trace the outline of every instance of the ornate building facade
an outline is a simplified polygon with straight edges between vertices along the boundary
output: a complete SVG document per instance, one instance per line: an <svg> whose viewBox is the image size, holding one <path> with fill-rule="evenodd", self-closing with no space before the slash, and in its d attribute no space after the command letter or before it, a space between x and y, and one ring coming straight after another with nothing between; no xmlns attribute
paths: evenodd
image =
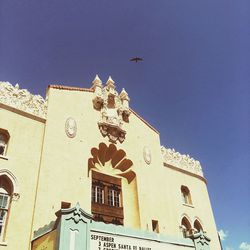
<svg viewBox="0 0 250 250"><path fill-rule="evenodd" d="M89 89L59 85L50 85L47 90L45 99L38 95L33 95L27 90L14 86L7 82L0 82L0 250L48 249L93 250L129 249L133 250L190 249L203 249L220 250L220 244L207 190L207 183L198 160L160 145L159 132L129 107L129 97L126 91L117 92L115 83L110 76L104 85L97 75Z"/></svg>

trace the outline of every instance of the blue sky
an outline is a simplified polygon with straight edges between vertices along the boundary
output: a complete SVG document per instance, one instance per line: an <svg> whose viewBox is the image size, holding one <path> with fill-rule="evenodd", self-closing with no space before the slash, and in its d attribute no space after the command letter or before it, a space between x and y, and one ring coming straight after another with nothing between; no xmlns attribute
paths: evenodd
<svg viewBox="0 0 250 250"><path fill-rule="evenodd" d="M27 88L33 93L38 93L44 96L47 84L62 84L74 86L89 87L96 73L105 82L110 74L115 81L120 91L123 86L131 97L131 107L161 132L161 144L175 149L182 153L187 153L201 162L208 182L208 187L218 230L223 230L226 236L223 245L225 249L250 249L250 171L250 108L250 2L246 0L156 0L78 0L14 0L8 1L0 0L0 80L20 84L21 88ZM128 60L134 56L141 56L145 60L140 63L133 63Z"/></svg>

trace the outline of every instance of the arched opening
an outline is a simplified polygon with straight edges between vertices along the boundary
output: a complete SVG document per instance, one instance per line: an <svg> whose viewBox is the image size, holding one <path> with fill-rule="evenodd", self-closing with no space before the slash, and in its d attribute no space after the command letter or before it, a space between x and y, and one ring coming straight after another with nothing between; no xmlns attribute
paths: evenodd
<svg viewBox="0 0 250 250"><path fill-rule="evenodd" d="M110 109L114 109L115 107L115 96L111 94L109 94L108 97L108 102L107 107Z"/></svg>
<svg viewBox="0 0 250 250"><path fill-rule="evenodd" d="M203 231L203 228L201 224L197 218L194 223L194 227L196 233L197 232Z"/></svg>
<svg viewBox="0 0 250 250"><path fill-rule="evenodd" d="M189 187L183 186L181 186L181 191L183 204L187 204L192 205L192 201L190 192L188 188Z"/></svg>
<svg viewBox="0 0 250 250"><path fill-rule="evenodd" d="M8 131L3 129L0 129L0 155L4 156L5 154L6 156L6 152L8 143L10 137Z"/></svg>
<svg viewBox="0 0 250 250"><path fill-rule="evenodd" d="M7 175L1 175L0 178L0 241L4 241L7 225L10 209L11 200L13 192L14 189L13 184Z"/></svg>
<svg viewBox="0 0 250 250"><path fill-rule="evenodd" d="M183 217L181 221L181 227L183 235L184 239L185 238L191 235L192 231L191 228L192 230L191 224L187 218L185 217Z"/></svg>

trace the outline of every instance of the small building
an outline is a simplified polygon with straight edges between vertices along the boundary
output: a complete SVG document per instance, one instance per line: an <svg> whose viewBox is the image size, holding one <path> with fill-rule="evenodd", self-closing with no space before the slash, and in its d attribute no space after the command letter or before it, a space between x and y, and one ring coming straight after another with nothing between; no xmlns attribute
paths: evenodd
<svg viewBox="0 0 250 250"><path fill-rule="evenodd" d="M97 75L90 89L60 85L49 85L44 99L38 95L33 95L27 90L14 86L7 82L0 82L0 250L49 250L113 250L120 249L143 250L221 249L207 189L207 185L200 162L186 155L160 145L159 132L129 107L130 100L127 91L117 92L115 83L110 76L104 85Z"/></svg>

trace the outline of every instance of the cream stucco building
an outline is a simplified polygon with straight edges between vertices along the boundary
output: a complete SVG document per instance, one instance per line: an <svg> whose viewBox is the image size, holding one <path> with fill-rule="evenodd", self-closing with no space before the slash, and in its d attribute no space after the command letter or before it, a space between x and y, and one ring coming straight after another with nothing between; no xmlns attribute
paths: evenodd
<svg viewBox="0 0 250 250"><path fill-rule="evenodd" d="M207 183L204 177L200 163L189 156L161 146L159 132L129 107L129 97L124 89L118 93L114 82L110 77L104 85L97 75L90 89L53 85L48 86L45 101L41 96L33 95L27 90L22 89L7 82L0 82L0 246L0 250L23 250L34 249L61 249L57 243L62 235L55 233L58 224L53 224L52 229L40 236L33 233L56 219L55 212L60 211L59 221L65 211L77 211L72 209L78 202L82 210L89 216L91 227L105 225L123 230L127 228L139 232L153 232L147 240L158 237L159 243L166 236L178 240L184 239L183 247L196 249L190 239L196 234L200 232L210 239L210 249L215 250L221 249L207 189ZM103 244L102 248L94 247L93 243L83 248L72 242L75 237L71 236L68 250L82 249L123 249L111 245L107 248ZM54 232L54 240L41 241L48 232ZM171 247L162 248L153 246L147 249L176 249L177 244L172 243ZM112 227L108 233L115 235ZM97 228L88 230L97 232ZM95 236L91 235L91 240L95 240Z"/></svg>

